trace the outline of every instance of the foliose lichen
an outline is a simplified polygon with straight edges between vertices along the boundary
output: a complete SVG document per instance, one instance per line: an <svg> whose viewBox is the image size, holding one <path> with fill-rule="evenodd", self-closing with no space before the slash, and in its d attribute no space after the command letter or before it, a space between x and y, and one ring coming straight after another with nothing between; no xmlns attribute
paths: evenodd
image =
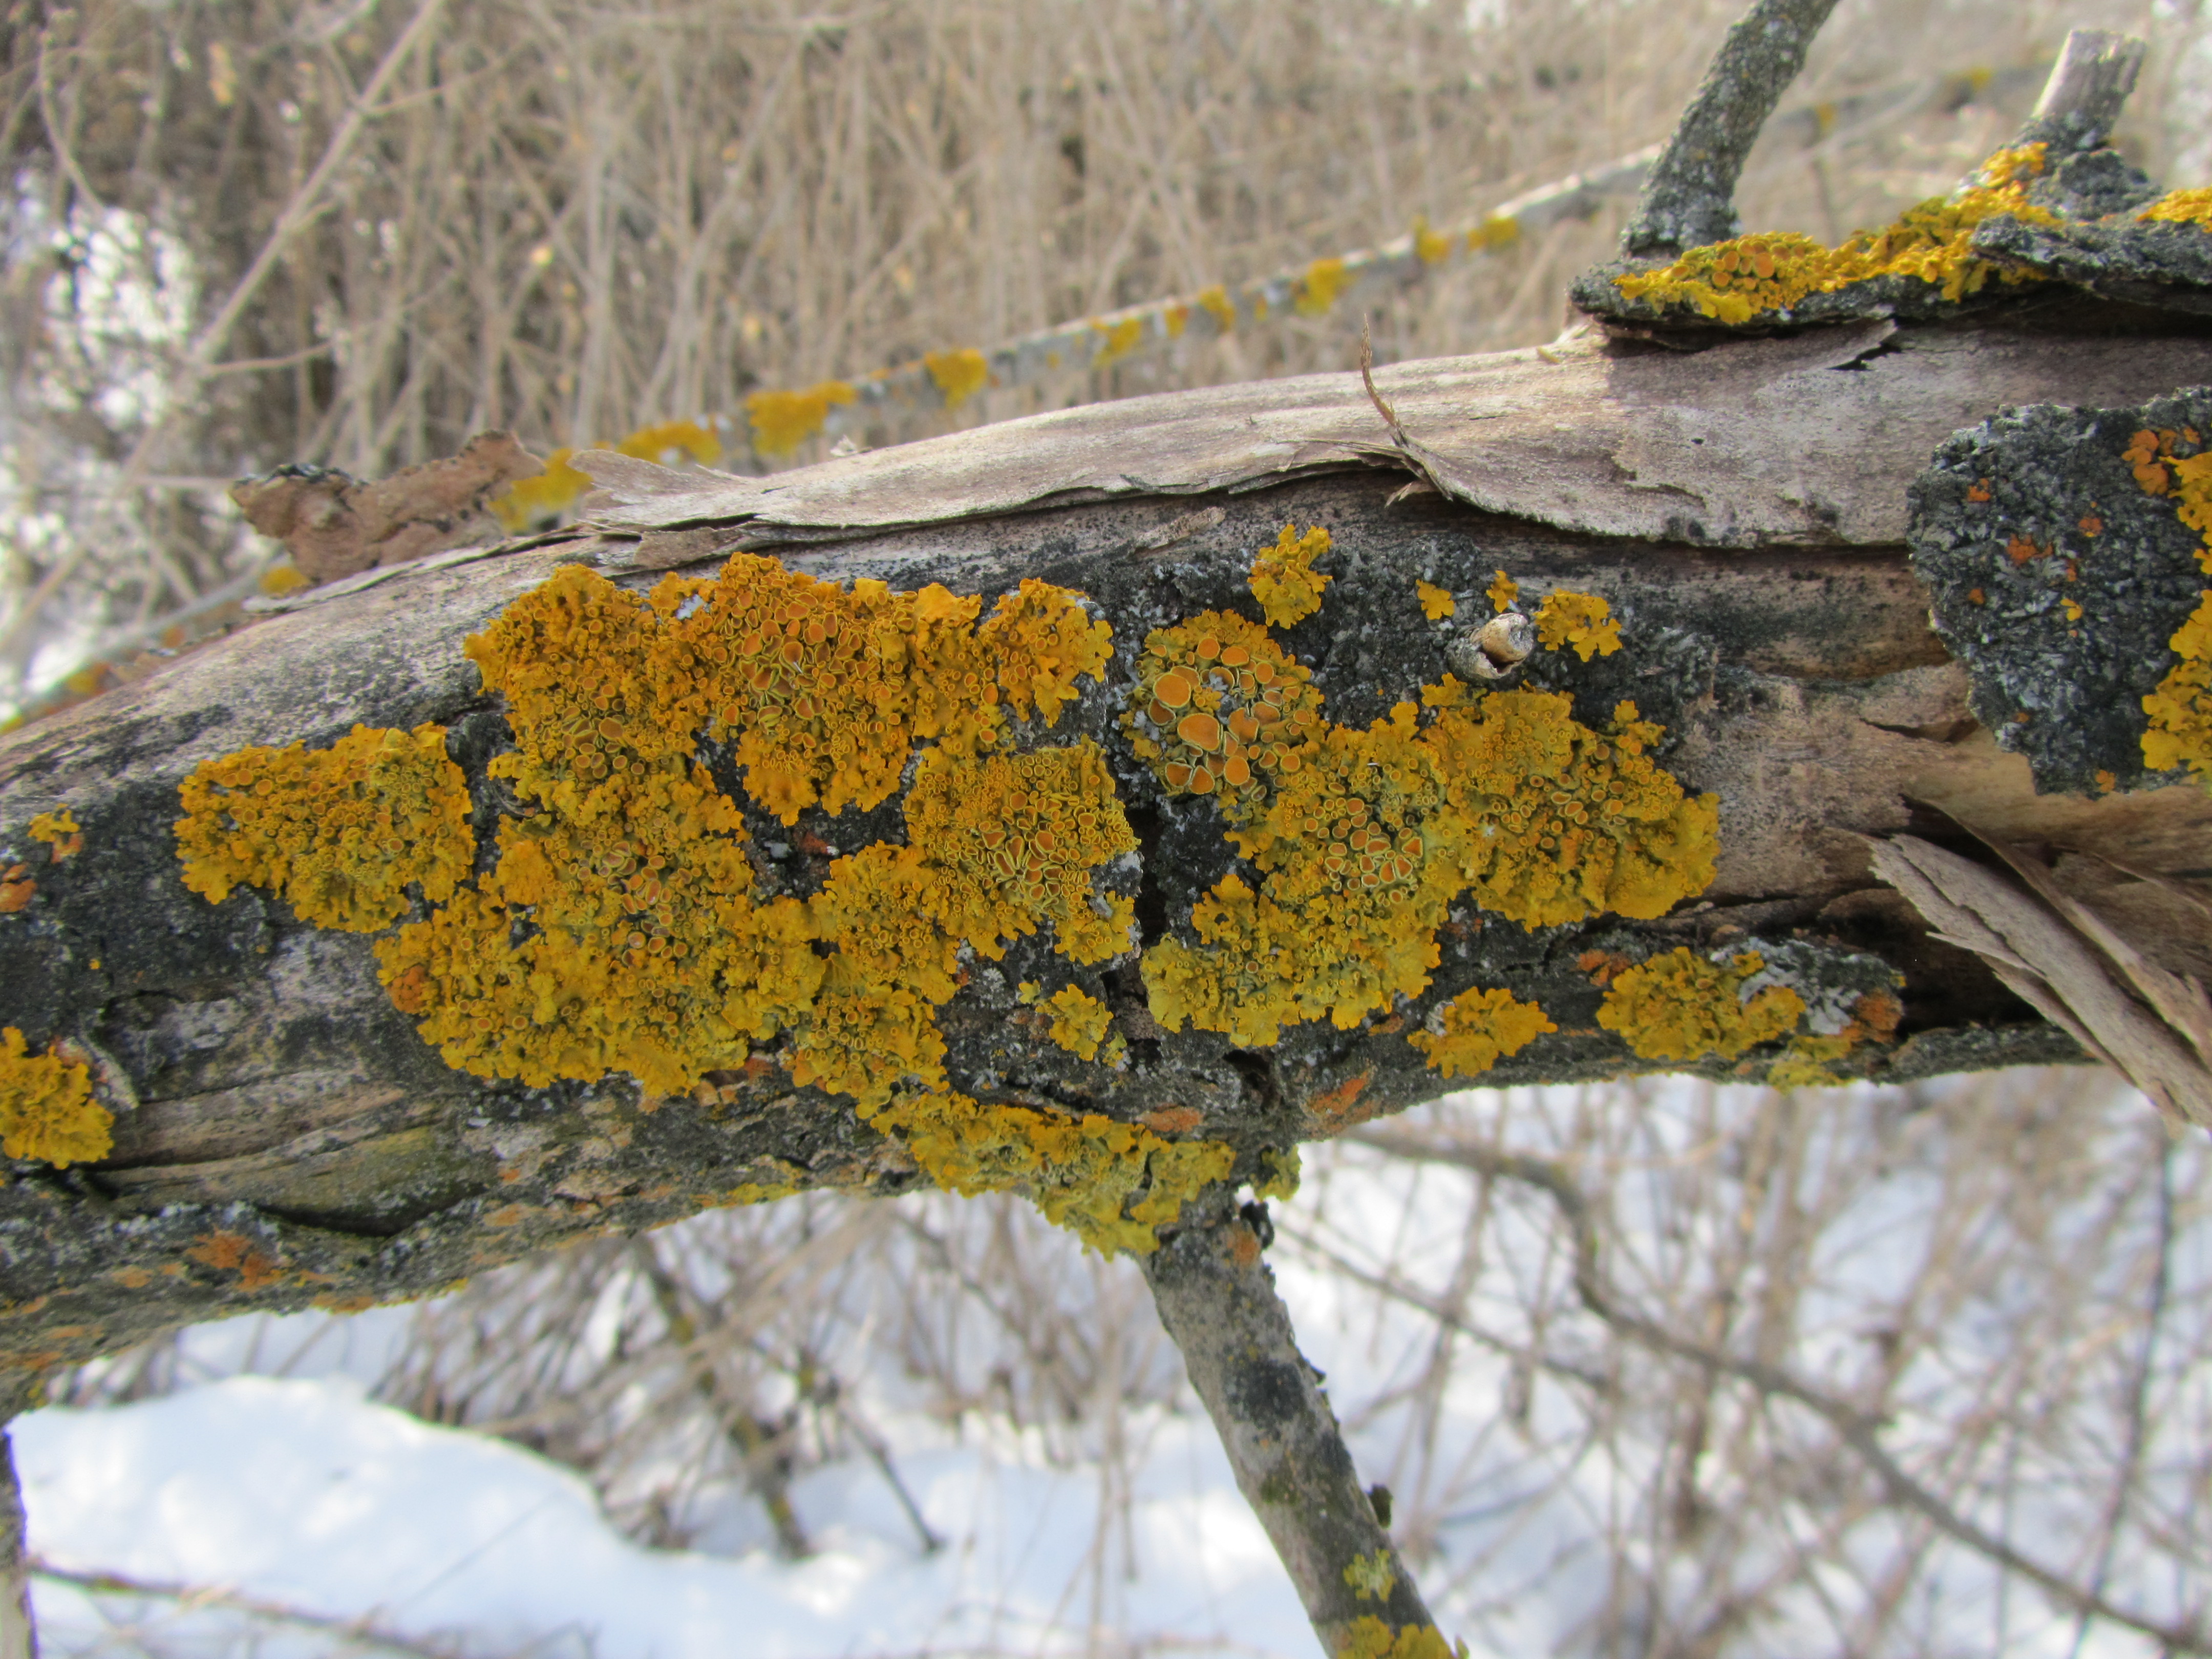
<svg viewBox="0 0 2212 1659"><path fill-rule="evenodd" d="M179 846L193 889L217 901L240 881L282 886L306 920L371 930L398 917L417 884L424 910L375 945L383 982L450 1066L533 1086L628 1072L655 1095L675 1095L779 1039L793 1079L851 1097L863 1118L914 1139L923 1167L965 1189L1003 1177L1103 1248L1142 1249L1190 1191L1229 1168L1230 1148L972 1100L950 1091L934 1011L957 990L962 951L997 958L1012 939L1047 928L1070 961L1097 963L1130 948L1132 904L1097 890L1099 868L1136 846L1097 745L1017 747L1017 720L1049 728L1110 650L1110 635L1072 592L1030 580L981 619L982 601L933 586L907 594L867 580L842 588L741 555L712 579L671 576L641 596L573 565L518 601L466 647L506 708L515 746L490 763L522 810L501 822L495 867L467 885L466 792L434 726L410 734L359 732L327 751L249 750L203 765L185 785ZM811 898L759 891L740 809L693 752L702 736L732 755L754 802L790 823L808 806L874 808L904 787L905 845L877 842L836 860Z"/></svg>
<svg viewBox="0 0 2212 1659"><path fill-rule="evenodd" d="M1289 627L1317 611L1331 575L1312 570L1312 560L1330 550L1331 537L1326 527L1314 526L1300 536L1291 525L1283 526L1275 546L1261 550L1255 557L1249 576L1249 587L1270 626Z"/></svg>
<svg viewBox="0 0 2212 1659"><path fill-rule="evenodd" d="M10 1158L40 1160L64 1169L71 1163L96 1162L112 1151L112 1115L93 1098L88 1065L64 1056L58 1046L41 1054L30 1054L23 1031L13 1026L0 1030L0 1149Z"/></svg>
<svg viewBox="0 0 2212 1659"><path fill-rule="evenodd" d="M1634 1054L1644 1059L1692 1062L1711 1056L1732 1060L1756 1045L1779 1039L1795 1030L1808 1008L1795 989L1772 983L1753 988L1766 963L1757 951L1705 957L1687 947L1680 947L1612 975L1596 1018L1599 1025L1620 1036Z"/></svg>
<svg viewBox="0 0 2212 1659"><path fill-rule="evenodd" d="M1336 1659L1466 1659L1468 1650L1464 1643L1449 1644L1435 1626L1395 1626L1371 1614L1364 1614L1352 1620L1338 1647Z"/></svg>
<svg viewBox="0 0 2212 1659"><path fill-rule="evenodd" d="M1993 280L2012 287L2041 279L2036 273L1976 257L1971 245L1975 226L2001 216L2037 223L2056 223L2056 216L2028 200L2028 185L2045 167L2045 146L2039 143L1992 154L1966 191L1921 202L1882 229L1857 231L1833 249L1798 233L1758 233L1689 250L1672 264L1655 270L1622 273L1611 280L1621 296L1659 313L1687 314L1738 326L1757 319L1785 321L1811 296L1838 294L1858 284L1901 278L1924 290L1926 298L1955 301L1981 290Z"/></svg>
<svg viewBox="0 0 2212 1659"><path fill-rule="evenodd" d="M1273 1044L1285 1025L1328 1017L1342 1030L1423 989L1439 958L1434 934L1461 896L1533 930L1606 913L1653 918L1711 880L1717 816L1714 797L1691 799L1641 753L1651 727L1633 719L1613 736L1577 722L1567 695L1519 689L1480 695L1449 674L1420 694L1428 713L1405 701L1363 732L1325 721L1309 675L1260 628L1232 613L1208 612L1148 636L1121 724L1170 796L1212 797L1232 843L1260 878L1231 872L1193 907L1194 943L1170 936L1148 949L1142 965L1152 1017L1171 1031L1187 1021L1250 1047ZM1607 622L1602 601L1566 595L1556 633L1587 659Z"/></svg>
<svg viewBox="0 0 2212 1659"><path fill-rule="evenodd" d="M1409 1034L1407 1042L1425 1055L1428 1066L1446 1077L1472 1077L1489 1071L1500 1058L1510 1057L1541 1035L1559 1030L1537 1003L1522 1003L1505 990L1474 988L1440 1006L1427 1025Z"/></svg>

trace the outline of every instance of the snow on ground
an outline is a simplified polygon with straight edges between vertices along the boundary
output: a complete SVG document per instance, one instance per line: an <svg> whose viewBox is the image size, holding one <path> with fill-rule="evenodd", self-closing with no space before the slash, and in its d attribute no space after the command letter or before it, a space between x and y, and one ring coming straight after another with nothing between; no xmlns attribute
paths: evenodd
<svg viewBox="0 0 2212 1659"><path fill-rule="evenodd" d="M901 1472L946 1548L924 1554L890 1492L858 1469L836 1468L794 1491L800 1509L826 1516L820 1553L801 1563L643 1549L611 1532L584 1481L533 1454L479 1434L437 1427L363 1400L348 1378L284 1380L243 1375L124 1407L33 1413L14 1430L35 1549L49 1562L150 1581L221 1586L313 1613L362 1617L420 1638L465 1637L469 1652L591 1653L599 1659L765 1659L864 1653L1051 1652L1079 1644L1097 1587L1090 1548L1098 1498L1096 1480L1036 1466L1018 1445L935 1451L902 1460ZM1176 1419L1157 1425L1132 1517L1144 1593L1140 1607L1112 1597L1122 1639L1198 1637L1219 1653L1307 1654L1312 1640L1298 1606L1206 1425ZM53 1653L96 1647L107 1621L82 1591L43 1580L34 1590L42 1643ZM166 1649L222 1644L235 1620L222 1612L181 1615L157 1608ZM323 1651L327 1637L301 1634L290 1651Z"/></svg>

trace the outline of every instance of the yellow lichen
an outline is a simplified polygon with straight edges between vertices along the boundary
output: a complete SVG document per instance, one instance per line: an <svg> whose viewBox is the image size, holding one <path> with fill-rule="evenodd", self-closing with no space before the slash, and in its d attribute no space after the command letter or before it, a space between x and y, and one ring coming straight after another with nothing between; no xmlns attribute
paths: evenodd
<svg viewBox="0 0 2212 1659"><path fill-rule="evenodd" d="M1170 1142L1144 1128L1091 1114L1076 1120L1015 1106L985 1104L957 1093L930 1092L908 1095L872 1115L876 1127L897 1132L923 1170L941 1187L964 1194L1013 1188L1022 1190L1055 1223L1068 1226L1101 1253L1148 1253L1158 1247L1153 1228L1176 1219L1183 1204L1208 1183L1226 1178L1234 1160L1231 1148L1217 1142Z"/></svg>
<svg viewBox="0 0 2212 1659"><path fill-rule="evenodd" d="M278 562L265 569L258 579L257 586L263 594L274 598L298 591L311 585L306 576L294 565L289 562Z"/></svg>
<svg viewBox="0 0 2212 1659"><path fill-rule="evenodd" d="M1513 609L1517 599L1518 585L1502 569L1495 571L1492 581L1486 590L1486 595L1497 612L1503 613Z"/></svg>
<svg viewBox="0 0 2212 1659"><path fill-rule="evenodd" d="M1205 289L1194 296L1194 302L1212 318L1219 333L1225 335L1233 331L1236 320L1235 308L1224 287L1217 284Z"/></svg>
<svg viewBox="0 0 2212 1659"><path fill-rule="evenodd" d="M1073 1124L949 1095L935 1009L957 992L962 950L996 958L1010 939L1048 927L1071 959L1101 961L1128 948L1133 905L1097 889L1097 868L1136 846L1096 744L1012 750L1017 720L1054 725L1082 676L1099 674L1111 636L1067 591L1027 581L979 623L984 602L935 586L905 594L868 580L842 588L740 555L713 579L669 577L641 596L573 565L511 606L466 648L506 707L515 746L490 764L523 809L502 823L497 867L467 887L466 793L434 726L411 734L359 732L324 753L250 750L202 768L189 782L179 834L189 882L212 898L249 879L294 890L302 915L330 925L375 927L398 915L401 880L419 879L434 909L377 944L382 981L451 1066L534 1086L628 1071L655 1097L688 1092L707 1072L743 1066L753 1044L783 1037L792 1078L849 1096L885 1130L919 1136L916 1157L951 1183L1019 1184L1100 1249L1143 1249L1191 1191L1227 1173L1231 1150L1213 1143L1173 1143L1100 1117ZM811 899L759 894L739 811L692 753L701 733L729 747L755 799L792 823L803 807L876 806L906 786L904 846L878 842L837 860ZM1062 994L1054 1011L1093 1055L1119 1055L1100 1018ZM337 842L352 902L343 914L312 883L328 841Z"/></svg>
<svg viewBox="0 0 2212 1659"><path fill-rule="evenodd" d="M591 487L590 477L568 464L577 449L565 445L554 450L547 458L544 471L535 477L519 481L489 503L492 510L509 533L519 533L564 511Z"/></svg>
<svg viewBox="0 0 2212 1659"><path fill-rule="evenodd" d="M849 383L831 380L802 391L764 390L747 396L745 402L755 450L764 458L780 458L794 453L802 443L823 429L830 408L856 402L858 393Z"/></svg>
<svg viewBox="0 0 2212 1659"><path fill-rule="evenodd" d="M1492 215L1468 231L1467 240L1469 251L1486 251L1500 249L1512 246L1519 240L1522 228L1517 219L1510 216Z"/></svg>
<svg viewBox="0 0 2212 1659"><path fill-rule="evenodd" d="M1425 215L1415 217L1412 232L1412 246L1416 257L1425 264L1436 264L1449 258L1454 247L1453 238L1444 234L1432 230Z"/></svg>
<svg viewBox="0 0 2212 1659"><path fill-rule="evenodd" d="M1185 1019L1250 1047L1273 1043L1282 1025L1328 1016L1341 1029L1425 988L1438 958L1434 933L1460 896L1530 928L1583 920L1602 912L1653 918L1712 879L1716 799L1690 799L1646 759L1572 720L1567 696L1520 689L1477 698L1450 676L1423 694L1434 715L1425 729L1407 702L1363 732L1310 720L1249 767L1249 786L1235 791L1178 787L1172 766L1188 771L1175 750L1155 742L1152 757L1170 793L1217 793L1231 840L1262 873L1258 889L1232 872L1193 908L1196 946L1170 937L1147 951L1144 969L1152 1016L1172 1030ZM1220 644L1212 615L1148 639L1145 666L1152 664L1164 633ZM1138 731L1159 729L1152 708L1145 709Z"/></svg>
<svg viewBox="0 0 2212 1659"><path fill-rule="evenodd" d="M29 822L27 832L32 838L49 845L51 862L59 864L82 849L83 836L70 809L64 808L56 812L35 815Z"/></svg>
<svg viewBox="0 0 2212 1659"><path fill-rule="evenodd" d="M1095 370L1107 368L1126 356L1136 348L1141 339L1143 323L1142 315L1129 315L1112 323L1096 319L1091 321L1091 327L1102 337L1102 343L1093 358L1091 366Z"/></svg>
<svg viewBox="0 0 2212 1659"><path fill-rule="evenodd" d="M1254 1184L1253 1191L1261 1200L1279 1199L1286 1200L1295 1196L1299 1188L1302 1174L1302 1158L1298 1147L1293 1146L1285 1148L1264 1148L1260 1155L1263 1176Z"/></svg>
<svg viewBox="0 0 2212 1659"><path fill-rule="evenodd" d="M2044 145L1997 152L1985 162L1972 186L1951 198L1932 198L1908 210L1884 230L1857 232L1833 250L1797 233L1759 233L1690 250L1667 268L1618 276L1614 283L1628 300L1647 300L1659 308L1686 310L1733 325L1790 309L1809 296L1886 276L1917 279L1952 301L1980 291L1992 277L2011 286L2043 280L2033 272L1974 258L1970 247L1973 227L1989 218L2008 216L2041 225L2058 222L2053 215L2027 202L2027 181L2045 170Z"/></svg>
<svg viewBox="0 0 2212 1659"><path fill-rule="evenodd" d="M1711 1054L1725 1060L1792 1032L1807 1010L1802 997L1786 987L1771 984L1747 997L1744 987L1764 970L1764 961L1755 951L1737 955L1723 964L1682 946L1613 976L1596 1018L1600 1025L1621 1036L1634 1053L1644 1059L1693 1061Z"/></svg>
<svg viewBox="0 0 2212 1659"><path fill-rule="evenodd" d="M1831 1063L1845 1057L1856 1044L1855 1036L1841 1033L1827 1036L1808 1033L1795 1037L1785 1054L1769 1068L1765 1080L1770 1086L1778 1089L1837 1086L1846 1081L1829 1069Z"/></svg>
<svg viewBox="0 0 2212 1659"><path fill-rule="evenodd" d="M1342 1579L1352 1590L1356 1600L1386 1600L1397 1582L1397 1573L1387 1550L1378 1549L1370 1554L1355 1557L1343 1570Z"/></svg>
<svg viewBox="0 0 2212 1659"><path fill-rule="evenodd" d="M298 743L281 750L259 745L200 764L179 787L185 816L174 823L187 888L218 903L240 884L280 891L303 921L344 931L373 932L393 921L408 907L407 886L417 884L430 903L444 902L469 872L474 853L467 788L461 771L446 757L444 729L427 724L410 732L358 727L329 749L311 753Z"/></svg>
<svg viewBox="0 0 2212 1659"><path fill-rule="evenodd" d="M11 1025L0 1031L0 1149L10 1158L41 1160L64 1169L73 1162L95 1162L112 1151L112 1115L93 1100L88 1065L66 1059L57 1051L32 1056L22 1032Z"/></svg>
<svg viewBox="0 0 2212 1659"><path fill-rule="evenodd" d="M1072 984L1052 997L1046 1005L1055 1011L1048 1031L1054 1044L1087 1061L1096 1057L1111 1022L1110 1009Z"/></svg>
<svg viewBox="0 0 2212 1659"><path fill-rule="evenodd" d="M981 350L970 348L943 352L928 352L924 355L924 365L939 392L947 410L957 410L969 398L989 383L988 362Z"/></svg>
<svg viewBox="0 0 2212 1659"><path fill-rule="evenodd" d="M2212 229L2212 187L2200 187L2170 192L2137 216L2143 222L2193 224L2201 228Z"/></svg>
<svg viewBox="0 0 2212 1659"><path fill-rule="evenodd" d="M1330 550L1331 538L1326 527L1312 526L1301 537L1291 524L1284 526L1274 545L1256 555L1249 575L1249 585L1270 625L1287 628L1316 611L1332 576L1312 570L1312 560Z"/></svg>
<svg viewBox="0 0 2212 1659"><path fill-rule="evenodd" d="M722 447L718 435L698 422L686 420L655 423L630 433L612 447L617 453L664 465L684 456L702 465L710 466L721 459Z"/></svg>
<svg viewBox="0 0 2212 1659"><path fill-rule="evenodd" d="M1440 621L1452 617L1456 613L1456 602L1449 590L1434 586L1425 580L1416 580L1417 594L1425 616L1431 621Z"/></svg>
<svg viewBox="0 0 2212 1659"><path fill-rule="evenodd" d="M1331 310L1349 279L1346 264L1341 258L1321 258L1311 262L1296 286L1293 302L1298 315L1322 316Z"/></svg>
<svg viewBox="0 0 2212 1659"><path fill-rule="evenodd" d="M1546 599L1533 618L1540 643L1547 651L1571 646L1583 662L1589 661L1594 654L1610 655L1622 647L1619 623L1611 619L1608 602L1597 596L1559 590Z"/></svg>
<svg viewBox="0 0 2212 1659"><path fill-rule="evenodd" d="M1352 1621L1338 1647L1335 1659L1467 1659L1465 1644L1449 1644L1435 1626L1394 1626L1371 1614L1364 1614Z"/></svg>
<svg viewBox="0 0 2212 1659"><path fill-rule="evenodd" d="M2141 742L2146 765L2154 771L2185 766L2212 782L2212 588L2203 592L2198 606L2168 641L2178 659L2156 688L2142 700L2148 723ZM2196 556L2201 570L2212 576L2212 452L2177 453L2198 448L2196 432L2142 429L2134 434L2124 454L2140 487L2150 495L2172 497L2179 520L2201 535Z"/></svg>
<svg viewBox="0 0 2212 1659"><path fill-rule="evenodd" d="M1498 1059L1516 1054L1540 1035L1558 1030L1537 1003L1522 1003L1504 989L1470 989L1439 1008L1437 1030L1418 1030L1408 1037L1409 1043L1425 1055L1428 1066L1446 1077L1478 1075L1490 1070Z"/></svg>

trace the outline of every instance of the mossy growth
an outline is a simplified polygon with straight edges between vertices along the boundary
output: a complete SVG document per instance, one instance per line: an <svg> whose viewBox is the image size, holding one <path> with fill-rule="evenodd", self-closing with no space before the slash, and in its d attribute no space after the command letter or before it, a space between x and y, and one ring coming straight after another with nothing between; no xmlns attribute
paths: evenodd
<svg viewBox="0 0 2212 1659"><path fill-rule="evenodd" d="M1489 1071L1501 1057L1511 1057L1541 1035L1558 1030L1538 1004L1521 1002L1504 989L1470 989L1440 1006L1432 1019L1432 1029L1416 1030L1407 1040L1425 1055L1428 1066L1446 1077L1472 1077Z"/></svg>
<svg viewBox="0 0 2212 1659"><path fill-rule="evenodd" d="M1991 280L2014 286L2042 280L2034 273L1974 258L1970 246L1974 228L1985 220L2005 216L2039 224L2057 223L2056 216L2028 201L2028 184L2045 169L2044 144L1996 152L1983 166L1972 186L1953 196L1922 201L1883 229L1857 231L1833 249L1797 233L1758 233L1690 250L1666 268L1617 275L1613 282L1626 300L1647 303L1662 313L1686 313L1733 326L1767 319L1784 320L1807 298L1882 278L1908 278L1951 302L1981 291Z"/></svg>
<svg viewBox="0 0 2212 1659"><path fill-rule="evenodd" d="M0 1030L0 1149L10 1158L40 1160L64 1169L71 1163L96 1162L112 1151L112 1115L93 1098L88 1065L67 1058L57 1049L40 1054L30 1054L23 1032L13 1026Z"/></svg>
<svg viewBox="0 0 2212 1659"><path fill-rule="evenodd" d="M175 825L186 888L219 903L236 884L260 885L283 894L303 921L347 932L374 932L398 919L408 907L410 885L434 904L451 899L471 868L474 851L466 780L446 755L444 728L427 724L410 732L360 726L328 749L311 753L298 743L280 750L258 745L201 764L179 791L185 814Z"/></svg>
<svg viewBox="0 0 2212 1659"><path fill-rule="evenodd" d="M2200 777L2212 782L2212 590L2205 591L2197 608L2168 641L2178 659L2159 685L2142 700L2148 722L2141 742L2146 765L2157 771L2186 765ZM2197 557L2201 570L2212 576L2212 457L2195 428L2159 428L2135 432L2124 455L2139 486L2148 495L2172 496L2181 522L2201 535Z"/></svg>
<svg viewBox="0 0 2212 1659"><path fill-rule="evenodd" d="M1148 950L1142 966L1152 1016L1171 1031L1187 1021L1250 1047L1273 1044L1283 1026L1328 1016L1341 1030L1425 988L1439 958L1434 934L1460 896L1532 929L1612 913L1655 918L1712 879L1718 808L1715 797L1689 798L1641 752L1656 727L1632 720L1615 737L1575 721L1568 696L1522 689L1480 695L1449 675L1421 692L1428 713L1405 701L1364 732L1327 723L1308 674L1261 628L1230 612L1207 612L1148 636L1121 725L1170 796L1211 796L1226 821L1228 837L1259 875L1227 874L1192 910L1195 945L1171 936ZM1576 613L1586 636L1608 621L1600 600Z"/></svg>
<svg viewBox="0 0 2212 1659"><path fill-rule="evenodd" d="M1808 1010L1802 996L1784 985L1753 986L1766 965L1757 952L1744 952L1722 962L1682 946L1612 975L1596 1018L1601 1026L1620 1036L1633 1053L1643 1059L1692 1062L1709 1057L1732 1060L1756 1045L1778 1039L1794 1031Z"/></svg>
<svg viewBox="0 0 2212 1659"><path fill-rule="evenodd" d="M1249 587L1270 626L1289 627L1317 611L1332 576L1312 570L1312 560L1330 549L1331 537L1326 527L1314 526L1300 536L1291 524L1284 526L1275 545L1257 554L1249 576Z"/></svg>
<svg viewBox="0 0 2212 1659"><path fill-rule="evenodd" d="M963 950L996 959L1012 939L1047 928L1069 960L1097 963L1129 949L1133 906L1097 890L1099 868L1136 846L1096 744L1017 748L1017 720L1049 727L1109 656L1111 635L1073 592L1030 580L981 617L983 601L933 586L907 594L867 580L843 588L741 554L713 579L669 576L643 596L573 565L518 601L466 647L511 722L515 747L490 763L522 808L502 823L495 867L467 886L466 793L434 726L412 734L360 732L321 754L252 750L202 766L186 783L179 842L193 888L216 900L241 880L284 885L306 920L366 928L395 919L414 880L430 908L376 945L383 983L451 1066L534 1086L628 1072L655 1095L685 1093L708 1072L743 1066L754 1044L781 1040L793 1079L846 1095L884 1128L933 1135L922 1164L972 1188L998 1170L1102 1247L1141 1248L1189 1190L1227 1170L1230 1149L967 1100L950 1093L934 1011L957 991ZM808 806L875 808L904 787L905 845L878 842L837 860L810 899L759 892L739 808L692 752L701 734L727 746L755 802L791 823Z"/></svg>

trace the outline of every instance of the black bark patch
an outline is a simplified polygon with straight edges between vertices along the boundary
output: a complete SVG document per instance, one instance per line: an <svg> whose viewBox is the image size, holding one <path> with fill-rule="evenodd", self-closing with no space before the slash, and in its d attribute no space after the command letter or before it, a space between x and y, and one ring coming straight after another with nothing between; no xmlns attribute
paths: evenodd
<svg viewBox="0 0 2212 1659"><path fill-rule="evenodd" d="M1912 567L1933 591L1936 629L1969 671L1972 712L2004 747L2027 757L2039 793L2089 793L2172 782L2178 775L2148 770L2141 747L2147 724L2142 702L2175 663L2168 641L2200 602L2206 580L2197 562L2200 535L2179 521L2172 498L2147 494L2122 454L2137 430L2212 433L2212 393L2200 392L2119 410L2037 405L2007 411L1948 441L1910 489Z"/></svg>

